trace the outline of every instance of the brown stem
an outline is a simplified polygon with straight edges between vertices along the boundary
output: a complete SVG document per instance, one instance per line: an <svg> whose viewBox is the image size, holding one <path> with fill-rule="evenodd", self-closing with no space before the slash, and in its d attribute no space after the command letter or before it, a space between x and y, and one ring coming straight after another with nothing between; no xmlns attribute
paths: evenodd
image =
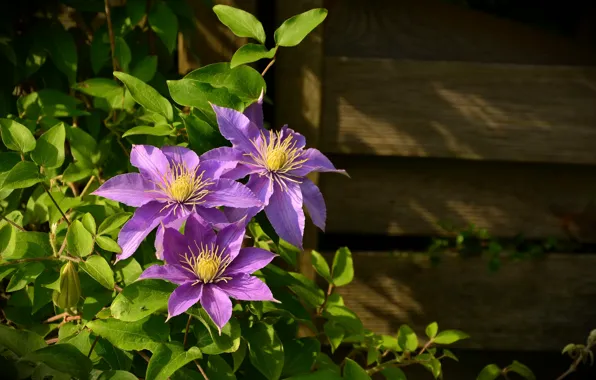
<svg viewBox="0 0 596 380"><path fill-rule="evenodd" d="M261 74L261 76L264 76L268 70L272 67L276 60L276 58L274 57L265 68Z"/></svg>
<svg viewBox="0 0 596 380"><path fill-rule="evenodd" d="M14 264L18 264L30 262L34 262L50 260L58 260L58 258L54 256L51 256L47 257L43 257L29 258L13 260L7 261L3 263L0 264L0 267Z"/></svg>
<svg viewBox="0 0 596 380"><path fill-rule="evenodd" d="M67 223L70 227L70 222L69 220L56 201L48 189L44 184L43 187L45 191L48 195L62 216L63 218Z"/></svg>
<svg viewBox="0 0 596 380"><path fill-rule="evenodd" d="M11 225L16 228L24 232L26 232L26 230L25 229L14 222L10 220L4 216L0 216L0 218L4 220Z"/></svg>
<svg viewBox="0 0 596 380"><path fill-rule="evenodd" d="M559 376L556 380L561 380L565 378L576 371L578 367L581 363L583 359L583 355L580 354L574 361L570 366L568 370ZM596 343L584 347L584 351L589 351Z"/></svg>
<svg viewBox="0 0 596 380"><path fill-rule="evenodd" d="M186 326L183 343L183 348L186 349L187 343L188 334L190 326L192 319L192 315L189 315L189 317Z"/></svg>
<svg viewBox="0 0 596 380"><path fill-rule="evenodd" d="M66 311L62 313L49 318L42 323L51 323L65 318L69 315Z"/></svg>
<svg viewBox="0 0 596 380"><path fill-rule="evenodd" d="M419 353L416 355L419 355L423 353L433 342L433 341L432 337L423 347Z"/></svg>
<svg viewBox="0 0 596 380"><path fill-rule="evenodd" d="M124 290L120 287L121 286L115 285L114 287L114 291L115 290L120 293L121 292Z"/></svg>
<svg viewBox="0 0 596 380"><path fill-rule="evenodd" d="M117 59L115 55L115 38L112 21L111 16L111 11L109 3L109 0L104 0L105 6L105 12L107 21L109 37L111 52L113 71L119 71L119 64Z"/></svg>
<svg viewBox="0 0 596 380"><path fill-rule="evenodd" d="M57 336L56 338L52 338L45 341L47 345L48 344L49 345L57 343L59 340L59 339Z"/></svg>
<svg viewBox="0 0 596 380"><path fill-rule="evenodd" d="M197 367L204 379L205 380L209 380L208 376L206 374L200 364L195 360L193 360Z"/></svg>
<svg viewBox="0 0 596 380"><path fill-rule="evenodd" d="M80 198L83 198L91 185L95 179L95 176L91 176L91 177L84 188L80 194Z"/></svg>
<svg viewBox="0 0 596 380"><path fill-rule="evenodd" d="M140 351L134 351L138 354L148 363L149 363L150 359L151 358L147 356L144 352Z"/></svg>
<svg viewBox="0 0 596 380"><path fill-rule="evenodd" d="M88 354L88 358L90 358L97 343L99 338L99 336L96 336L96 337L91 346L90 350Z"/></svg>

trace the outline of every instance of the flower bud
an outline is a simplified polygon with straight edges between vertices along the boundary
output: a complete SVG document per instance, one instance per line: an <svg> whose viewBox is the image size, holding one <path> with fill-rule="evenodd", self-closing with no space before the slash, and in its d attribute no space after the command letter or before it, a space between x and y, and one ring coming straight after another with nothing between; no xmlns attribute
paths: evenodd
<svg viewBox="0 0 596 380"><path fill-rule="evenodd" d="M65 309L72 308L76 306L81 296L81 289L78 272L77 271L74 262L69 261L61 268L60 275L60 290L53 293L53 301L56 306Z"/></svg>

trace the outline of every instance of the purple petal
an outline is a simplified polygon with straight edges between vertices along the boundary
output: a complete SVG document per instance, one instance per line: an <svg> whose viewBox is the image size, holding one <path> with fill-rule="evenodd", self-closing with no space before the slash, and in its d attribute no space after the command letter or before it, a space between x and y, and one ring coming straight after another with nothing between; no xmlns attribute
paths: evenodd
<svg viewBox="0 0 596 380"><path fill-rule="evenodd" d="M284 125L281 130L280 136L282 141L286 139L286 138L290 138L295 141L296 141L296 148L303 148L306 144L306 140L304 136L290 128L289 129L287 125Z"/></svg>
<svg viewBox="0 0 596 380"><path fill-rule="evenodd" d="M226 161L239 161L243 160L244 155L242 151L229 147L219 147L206 152L199 157L201 161L211 160Z"/></svg>
<svg viewBox="0 0 596 380"><path fill-rule="evenodd" d="M225 250L225 251L233 260L238 254L240 250L245 234L246 228L246 224L244 219L236 223L231 224L222 229L217 235L216 242L217 246Z"/></svg>
<svg viewBox="0 0 596 380"><path fill-rule="evenodd" d="M232 180L220 178L221 179L216 180L214 185L209 188L209 192L204 198L202 206L207 207L214 207L223 206L241 208L258 207L262 206L262 202L258 200L253 192L248 188L246 186Z"/></svg>
<svg viewBox="0 0 596 380"><path fill-rule="evenodd" d="M269 200L273 191L273 182L268 176L252 175L246 185L266 207L269 202ZM257 213L263 209L263 207L253 207L248 209L238 208L234 208L226 209L225 212L228 218L232 222L238 221L245 216L248 220L252 219Z"/></svg>
<svg viewBox="0 0 596 380"><path fill-rule="evenodd" d="M305 177L300 185L302 193L304 204L314 224L322 230L324 231L326 218L326 207L324 199L319 189L312 181Z"/></svg>
<svg viewBox="0 0 596 380"><path fill-rule="evenodd" d="M164 233L167 228L172 228L179 231L182 226L190 214L182 215L184 216L175 215L175 213L171 213L166 217L164 218L158 227L157 230L154 246L156 250L156 256L159 260L163 260L163 255L164 247L163 245Z"/></svg>
<svg viewBox="0 0 596 380"><path fill-rule="evenodd" d="M144 175L148 179L158 182L162 181L163 177L169 172L170 166L168 160L161 150L155 147L148 145L133 145L131 152L130 159L131 164L139 169L140 173Z"/></svg>
<svg viewBox="0 0 596 380"><path fill-rule="evenodd" d="M235 168L223 174L221 178L225 178L234 180L238 180L243 178L250 174L256 173L264 171L263 169L257 166L244 164L238 164Z"/></svg>
<svg viewBox="0 0 596 380"><path fill-rule="evenodd" d="M117 256L117 260L122 260L131 256L145 238L168 214L168 210L162 210L164 205L160 202L152 201L142 206L136 210L133 216L122 228L118 237L118 243L122 249L122 253Z"/></svg>
<svg viewBox="0 0 596 380"><path fill-rule="evenodd" d="M198 155L193 151L187 148L179 146L162 146L161 150L167 158L170 164L184 163L186 167L190 170L194 169L198 166L200 161Z"/></svg>
<svg viewBox="0 0 596 380"><path fill-rule="evenodd" d="M199 301L204 293L204 286L200 283L193 285L193 282L188 282L176 288L169 298L168 303L168 319L183 313Z"/></svg>
<svg viewBox="0 0 596 380"><path fill-rule="evenodd" d="M232 304L227 294L215 286L204 285L200 303L207 313L218 327L221 334L221 329L230 320L232 313Z"/></svg>
<svg viewBox="0 0 596 380"><path fill-rule="evenodd" d="M303 153L303 158L308 160L302 167L292 171L288 174L295 176L302 177L314 171L317 172L335 172L346 175L348 174L344 170L336 169L329 159L318 150L317 149L309 148Z"/></svg>
<svg viewBox="0 0 596 380"><path fill-rule="evenodd" d="M197 169L197 173L200 174L202 173L204 179L219 179L223 174L228 172L233 169L237 166L237 161L225 161L211 160L207 160L201 162Z"/></svg>
<svg viewBox="0 0 596 380"><path fill-rule="evenodd" d="M197 207L195 211L197 215L203 219L204 224L208 224L212 225L217 229L221 229L230 224L230 222L224 213L220 210L216 208Z"/></svg>
<svg viewBox="0 0 596 380"><path fill-rule="evenodd" d="M303 201L300 189L299 184L288 181L286 183L287 187L283 189L276 185L273 193L270 198L268 206L265 207L265 212L274 229L280 237L295 246L302 248L302 241L305 219L302 207Z"/></svg>
<svg viewBox="0 0 596 380"><path fill-rule="evenodd" d="M253 103L244 110L244 115L254 124L260 129L264 129L264 125L263 120L264 120L262 107L264 94L263 89L257 102Z"/></svg>
<svg viewBox="0 0 596 380"><path fill-rule="evenodd" d="M243 151L253 151L254 149L251 141L257 138L260 134L258 127L254 124L243 114L235 110L214 105L211 105L216 115L217 121L221 134L234 145L234 147L239 148Z"/></svg>
<svg viewBox="0 0 596 380"><path fill-rule="evenodd" d="M188 219L185 228L184 234L188 241L189 242L196 241L199 245L202 243L208 245L213 244L216 240L216 236L211 226L206 223L203 218L193 213Z"/></svg>
<svg viewBox="0 0 596 380"><path fill-rule="evenodd" d="M237 256L225 271L225 275L240 274L251 274L257 270L261 269L270 263L276 256L275 254L260 248L252 247L245 248L242 248Z"/></svg>
<svg viewBox="0 0 596 380"><path fill-rule="evenodd" d="M183 255L189 251L188 244L188 239L177 230L173 228L165 228L165 231L163 235L163 244L164 248L163 253L163 257L166 263L170 265L175 265L179 264L181 259L181 255Z"/></svg>
<svg viewBox="0 0 596 380"><path fill-rule="evenodd" d="M247 275L236 277L226 282L220 282L215 285L229 296L238 300L255 301L276 301L267 285L262 281L256 277Z"/></svg>
<svg viewBox="0 0 596 380"><path fill-rule="evenodd" d="M178 266L174 265L153 265L148 268L139 276L138 280L149 279L162 279L173 283L179 285L181 285L190 280L193 280L193 277L191 277L189 272Z"/></svg>
<svg viewBox="0 0 596 380"><path fill-rule="evenodd" d="M147 180L139 173L129 173L115 176L107 181L96 190L92 194L123 203L129 206L135 207L139 207L155 199L158 194L155 190L155 185L151 182Z"/></svg>

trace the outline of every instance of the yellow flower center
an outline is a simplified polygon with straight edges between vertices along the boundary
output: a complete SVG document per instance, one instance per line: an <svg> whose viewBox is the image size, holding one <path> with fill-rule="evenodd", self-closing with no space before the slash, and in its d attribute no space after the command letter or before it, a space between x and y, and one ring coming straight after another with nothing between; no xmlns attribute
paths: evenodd
<svg viewBox="0 0 596 380"><path fill-rule="evenodd" d="M190 176L184 176L177 178L171 183L170 188L170 193L173 199L179 202L183 202L192 196L194 192L193 181Z"/></svg>
<svg viewBox="0 0 596 380"><path fill-rule="evenodd" d="M278 148L273 149L268 155L266 159L267 168L272 171L276 171L282 168L285 164L287 160L288 156L285 150Z"/></svg>
<svg viewBox="0 0 596 380"><path fill-rule="evenodd" d="M192 206L194 206L202 203L205 196L209 193L208 186L212 185L214 182L203 178L204 171L199 174L194 170L188 169L184 163L179 163L170 165L170 170L167 174L163 176L161 181L155 183L159 189L154 191L162 194L165 196L157 199L168 204L166 207L173 205L177 207L182 204Z"/></svg>
<svg viewBox="0 0 596 380"><path fill-rule="evenodd" d="M189 252L180 255L182 263L184 268L194 274L197 278L196 283L202 282L205 283L213 283L221 281L226 281L231 278L222 275L231 262L230 256L223 256L224 250L215 245L199 245L195 242L196 249L194 253L189 246Z"/></svg>
<svg viewBox="0 0 596 380"><path fill-rule="evenodd" d="M270 172L281 174L285 174L293 170L297 169L308 160L301 158L302 152L302 148L297 147L297 141L289 136L282 139L281 132L270 131L266 132L261 132L261 143L259 144L257 139L253 140L252 143L258 153L254 153L246 154L251 157L257 165L264 167Z"/></svg>

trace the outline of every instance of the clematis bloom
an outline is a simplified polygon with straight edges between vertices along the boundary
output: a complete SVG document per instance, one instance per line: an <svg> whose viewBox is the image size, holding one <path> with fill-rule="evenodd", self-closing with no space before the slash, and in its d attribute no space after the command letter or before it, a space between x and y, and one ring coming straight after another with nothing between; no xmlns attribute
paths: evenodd
<svg viewBox="0 0 596 380"><path fill-rule="evenodd" d="M263 203L264 210L273 227L279 236L290 243L301 248L304 229L305 216L302 208L304 204L314 224L324 231L326 218L326 207L322 194L316 185L305 176L312 172L338 172L346 175L345 170L338 170L319 150L311 148L305 149L305 137L285 126L279 131L266 130L263 126L262 99L248 107L244 114L235 110L212 105L215 112L221 134L232 143L233 147L224 147L215 149L204 154L204 160L227 161L237 162L237 166L223 174L225 178L238 179L250 175L247 185ZM228 213L229 219L234 220L245 215L250 219L263 208L255 207L247 210L235 210Z"/></svg>
<svg viewBox="0 0 596 380"><path fill-rule="evenodd" d="M165 265L154 265L146 269L138 279L162 279L179 285L171 295L168 302L168 310L169 318L179 315L195 304L199 302L220 330L230 319L232 312L230 297L240 300L257 301L276 301L265 283L250 274L268 265L275 255L268 251L256 247L240 248L246 231L244 220L226 226L216 234L210 226L204 224L198 215L193 214L186 221L184 236L173 228L166 228L164 235L164 253Z"/></svg>
<svg viewBox="0 0 596 380"><path fill-rule="evenodd" d="M122 251L116 258L120 260L130 257L149 233L159 226L156 241L158 258L161 258L163 231L166 226L180 227L185 219L193 212L205 221L222 226L229 223L225 215L215 207L224 206L242 208L257 207L262 204L251 190L241 184L230 179L221 178L222 173L235 167L236 163L219 161L202 161L191 149L175 146L166 146L161 149L146 145L134 145L130 155L131 164L139 169L139 173L131 173L115 176L104 183L93 194L117 201L133 207L138 207L133 216L123 227L117 239Z"/></svg>

